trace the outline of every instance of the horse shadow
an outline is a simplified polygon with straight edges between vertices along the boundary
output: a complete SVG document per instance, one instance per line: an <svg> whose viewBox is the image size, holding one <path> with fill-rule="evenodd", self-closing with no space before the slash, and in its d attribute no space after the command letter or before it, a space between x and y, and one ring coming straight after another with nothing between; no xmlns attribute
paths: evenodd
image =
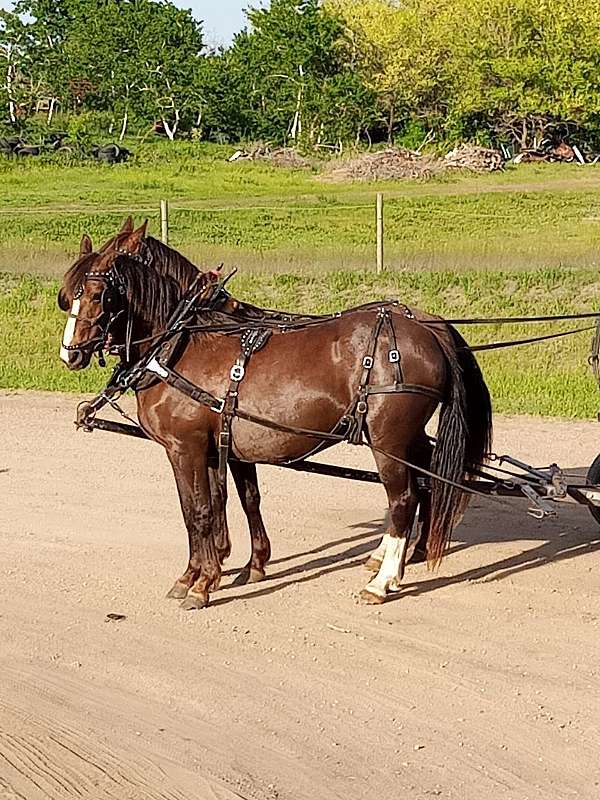
<svg viewBox="0 0 600 800"><path fill-rule="evenodd" d="M408 596L419 596L445 587L467 582L498 582L553 562L568 560L600 550L600 529L586 507L570 503L558 504L556 516L540 521L527 514L528 501L519 499L495 503L494 498L482 499L478 497L471 504L448 551L446 563L450 563L462 551L478 545L484 563L450 575L427 573L428 578L409 581L417 570L425 570L424 565L413 565L409 568L401 591L389 596L388 600L398 600ZM292 585L310 582L328 574L350 570L361 566L378 543L383 532L383 519L362 521L348 527L359 532L309 549L272 560L270 566L284 567L268 574L264 582L250 590L246 587L243 594L233 595L226 585L224 596L214 600L213 604L228 602L242 596L246 599L265 596L278 592ZM524 544L504 558L485 560L485 545ZM586 468L570 469L569 476L585 476Z"/></svg>

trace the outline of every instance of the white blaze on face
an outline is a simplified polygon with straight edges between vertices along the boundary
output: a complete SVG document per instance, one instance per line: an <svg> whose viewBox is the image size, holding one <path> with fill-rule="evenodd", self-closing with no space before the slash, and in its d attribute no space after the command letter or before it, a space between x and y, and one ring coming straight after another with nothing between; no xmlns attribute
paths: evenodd
<svg viewBox="0 0 600 800"><path fill-rule="evenodd" d="M66 348L70 346L72 342L80 306L80 299L76 297L73 302L65 328L63 336L63 340L60 352L61 359L67 364L69 360L69 352Z"/></svg>

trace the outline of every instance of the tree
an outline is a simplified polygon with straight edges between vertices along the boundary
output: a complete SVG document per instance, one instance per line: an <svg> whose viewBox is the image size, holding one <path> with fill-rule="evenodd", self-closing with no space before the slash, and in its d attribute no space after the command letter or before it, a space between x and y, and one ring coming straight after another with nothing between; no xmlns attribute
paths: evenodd
<svg viewBox="0 0 600 800"><path fill-rule="evenodd" d="M20 102L27 96L25 88L26 61L27 57L26 38L25 29L17 14L11 12L0 10L0 94L2 107L7 109L9 121L14 125L17 121L17 115Z"/></svg>
<svg viewBox="0 0 600 800"><path fill-rule="evenodd" d="M251 27L237 34L230 49L212 55L204 66L202 78L203 120L214 137L217 127L230 138L249 137L281 142L302 140L315 144L353 137L358 129L369 121L373 99L352 68L351 53L340 22L334 15L324 12L318 0L272 0L269 8L252 8L246 13Z"/></svg>
<svg viewBox="0 0 600 800"><path fill-rule="evenodd" d="M20 59L28 65L22 72L36 88L37 94L51 97L51 105L61 103L65 110L99 109L112 111L121 128L121 139L125 134L131 111L145 117L160 118L168 136L173 139L182 119L190 118L198 108L195 76L201 56L202 44L201 24L194 19L189 11L181 10L166 0L99 0L19 0L11 17L13 28L20 31L19 49Z"/></svg>

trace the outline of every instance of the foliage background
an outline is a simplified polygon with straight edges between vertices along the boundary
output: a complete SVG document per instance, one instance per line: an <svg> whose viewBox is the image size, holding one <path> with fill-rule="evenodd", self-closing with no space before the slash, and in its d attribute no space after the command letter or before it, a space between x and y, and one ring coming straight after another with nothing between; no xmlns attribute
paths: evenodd
<svg viewBox="0 0 600 800"><path fill-rule="evenodd" d="M561 123L591 149L598 145L600 133L600 0L588 0L583 8L567 0L312 0L272 0L268 9L249 8L246 28L236 35L230 47L210 51L204 47L201 23L167 0L18 0L14 12L0 11L0 115L11 128L31 128L49 118L85 137L99 130L113 135L150 130L155 122L169 138L184 135L223 143L262 139L275 143L295 143L326 151L359 142L395 141L415 147L426 138L439 144L462 139L527 146L543 135L548 123Z"/></svg>

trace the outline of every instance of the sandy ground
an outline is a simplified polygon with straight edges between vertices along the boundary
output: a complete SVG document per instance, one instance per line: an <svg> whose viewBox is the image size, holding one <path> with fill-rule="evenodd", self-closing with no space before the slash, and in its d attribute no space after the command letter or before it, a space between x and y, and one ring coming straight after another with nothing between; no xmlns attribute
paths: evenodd
<svg viewBox="0 0 600 800"><path fill-rule="evenodd" d="M381 608L356 605L354 595L368 580L361 563L377 541L384 505L381 487L261 467L264 514L275 550L267 582L243 588L227 588L247 556L248 537L237 499L231 501L230 519L234 548L224 585L206 611L186 613L163 596L187 560L187 541L167 460L157 445L99 432L88 435L73 430L75 398L56 395L0 394L0 599L0 798L230 799L441 798L520 800L600 797L600 532L586 509L565 505L556 519L541 523L527 516L523 500L508 508L476 499L440 572L432 576L423 565L409 566L404 592ZM600 449L600 425L499 418L495 448L540 464L555 460L566 468L586 468ZM340 462L370 467L370 453L346 448L330 455ZM125 620L107 621L108 613L124 614Z"/></svg>

